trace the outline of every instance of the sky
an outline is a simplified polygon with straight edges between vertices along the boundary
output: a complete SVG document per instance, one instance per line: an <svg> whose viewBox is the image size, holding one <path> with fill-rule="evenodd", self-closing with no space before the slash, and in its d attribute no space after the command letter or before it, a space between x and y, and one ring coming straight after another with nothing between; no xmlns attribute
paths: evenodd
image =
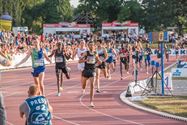
<svg viewBox="0 0 187 125"><path fill-rule="evenodd" d="M78 1L80 0L70 0L71 5L74 5L72 6L77 7L79 3Z"/></svg>

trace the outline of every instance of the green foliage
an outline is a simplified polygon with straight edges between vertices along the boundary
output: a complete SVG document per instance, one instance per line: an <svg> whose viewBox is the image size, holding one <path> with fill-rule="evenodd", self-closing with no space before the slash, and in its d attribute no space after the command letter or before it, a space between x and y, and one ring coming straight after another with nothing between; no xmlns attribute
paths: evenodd
<svg viewBox="0 0 187 125"><path fill-rule="evenodd" d="M104 21L112 21L117 20L121 21L130 20L138 22L143 26L144 26L147 31L158 31L161 29L161 25L164 28L172 26L178 26L179 28L179 33L181 29L181 28L187 25L185 21L187 18L187 0L80 0L80 4L77 9L74 10L74 15L76 15L82 12L87 12L91 13L96 17L97 21L97 22L101 23Z"/></svg>
<svg viewBox="0 0 187 125"><path fill-rule="evenodd" d="M69 1L71 0L0 0L0 15L4 14L2 13L4 12L8 12L13 18L13 22L14 26L29 26L33 31L37 30L35 31L41 32L37 29L41 29L43 23L55 23L65 21L71 21L73 12Z"/></svg>
<svg viewBox="0 0 187 125"><path fill-rule="evenodd" d="M119 21L132 20L143 24L144 20L144 18L141 18L144 16L144 12L143 8L140 3L136 0L132 0L130 1L126 1L122 7L120 12L118 16L118 19Z"/></svg>

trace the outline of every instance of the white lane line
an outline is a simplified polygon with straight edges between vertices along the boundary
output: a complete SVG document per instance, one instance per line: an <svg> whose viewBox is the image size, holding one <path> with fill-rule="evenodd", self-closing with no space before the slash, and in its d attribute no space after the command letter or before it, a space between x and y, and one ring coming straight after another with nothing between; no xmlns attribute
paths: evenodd
<svg viewBox="0 0 187 125"><path fill-rule="evenodd" d="M131 123L138 125L145 125L137 122L135 122L131 120L122 119L118 117L107 114L99 111L92 108L90 108L86 105L84 104L82 100L83 100L84 95L80 97L79 101L83 107L84 107L92 111L102 115L105 116L110 117L110 118L124 122ZM104 86L105 87L116 83L122 80L116 80L118 81L111 82L111 83ZM128 76L123 79L125 79L131 76L132 75L128 75Z"/></svg>
<svg viewBox="0 0 187 125"><path fill-rule="evenodd" d="M65 122L73 125L80 125L80 124L67 120L64 119L55 115L52 116L57 119Z"/></svg>

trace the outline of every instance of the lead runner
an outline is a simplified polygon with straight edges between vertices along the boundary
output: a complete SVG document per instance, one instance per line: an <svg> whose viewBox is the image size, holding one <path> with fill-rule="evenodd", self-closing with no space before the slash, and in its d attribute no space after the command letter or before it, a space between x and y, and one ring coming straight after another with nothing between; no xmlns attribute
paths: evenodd
<svg viewBox="0 0 187 125"><path fill-rule="evenodd" d="M83 79L82 81L83 89L87 88L86 87L87 80L90 80L90 107L94 107L93 98L94 100L94 89L96 77L96 63L101 64L102 62L99 58L98 54L97 53L94 49L94 44L93 42L89 42L88 45L88 51L86 51L83 55L84 58L80 60L80 62L84 62L85 64L84 71L83 69L82 75Z"/></svg>
<svg viewBox="0 0 187 125"><path fill-rule="evenodd" d="M45 57L47 61L51 63L52 63L50 59L48 57L46 53L42 48L40 45L40 42L38 38L37 37L33 37L32 42L33 40L33 48L30 50L28 52L25 58L20 61L20 63L16 64L15 67L17 67L22 64L28 60L31 55L32 59L31 57L32 61L32 66L33 70L32 74L34 78L34 82L38 89L39 95L44 95L44 82L43 84L45 73L44 74L45 70L45 64L44 59Z"/></svg>

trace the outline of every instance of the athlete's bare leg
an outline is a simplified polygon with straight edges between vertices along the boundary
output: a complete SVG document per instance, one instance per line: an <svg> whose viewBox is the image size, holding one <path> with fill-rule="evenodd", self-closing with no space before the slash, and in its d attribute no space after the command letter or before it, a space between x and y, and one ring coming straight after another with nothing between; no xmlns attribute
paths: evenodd
<svg viewBox="0 0 187 125"><path fill-rule="evenodd" d="M44 84L43 80L44 82L45 73L43 72L39 74L39 85L41 93L41 95L42 95L46 94L44 92Z"/></svg>
<svg viewBox="0 0 187 125"><path fill-rule="evenodd" d="M93 104L94 96L94 91L95 81L95 77L92 77L88 80L90 80L90 106L93 107L94 107L94 102Z"/></svg>
<svg viewBox="0 0 187 125"><path fill-rule="evenodd" d="M34 77L34 82L37 87L38 91L38 95L41 95L41 92L39 82L39 77Z"/></svg>
<svg viewBox="0 0 187 125"><path fill-rule="evenodd" d="M88 79L88 78L82 76L82 94L84 94L85 93L86 83Z"/></svg>
<svg viewBox="0 0 187 125"><path fill-rule="evenodd" d="M98 67L96 70L96 79L97 91L99 94L100 90L100 75L101 71Z"/></svg>

